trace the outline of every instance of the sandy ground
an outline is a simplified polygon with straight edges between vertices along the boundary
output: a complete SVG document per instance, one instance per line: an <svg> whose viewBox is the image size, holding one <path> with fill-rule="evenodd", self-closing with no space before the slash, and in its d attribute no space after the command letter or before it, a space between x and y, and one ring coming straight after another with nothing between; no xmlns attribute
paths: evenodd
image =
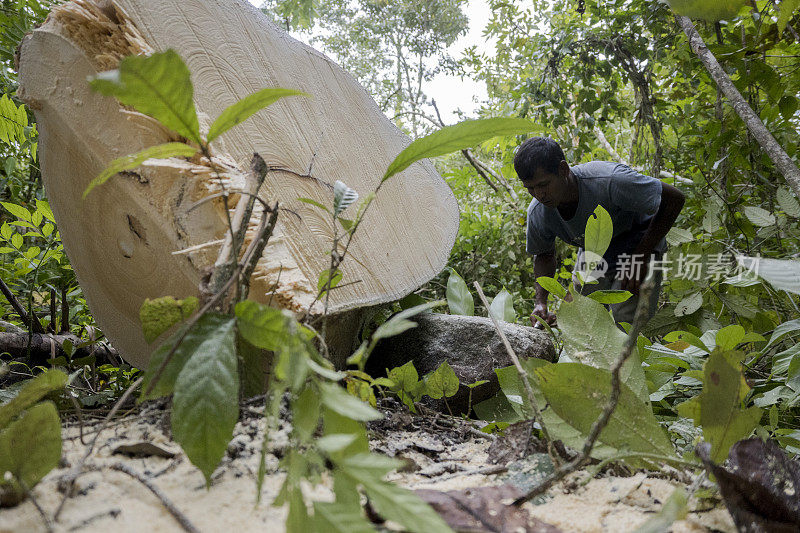
<svg viewBox="0 0 800 533"><path fill-rule="evenodd" d="M284 479L277 462L288 444L289 425L284 423L271 435L268 474L262 493L262 504L255 505L255 480L264 425L261 405L247 406L223 461L213 476L212 486L207 491L202 474L189 463L178 446L167 438L166 421L162 408L154 406L117 421L103 432L89 461L102 469L79 476L76 495L67 500L53 531L120 532L157 531L183 531L159 500L139 482L126 474L102 467L123 463L150 480L200 531L282 531L286 510L270 506ZM403 486L447 491L512 482L523 487L534 483L545 472L532 456L525 460L508 463L506 469L490 463L489 451L492 440L477 437L464 422L415 417L396 411L372 429L372 448L404 460L407 466L389 477ZM537 504L526 504L531 515L566 532L631 532L652 517L679 483L638 473L630 477L601 477L579 487L580 474L556 487ZM52 517L63 498L57 483L85 453L77 425L69 424L63 429L64 449L62 467L53 471L32 491L46 515ZM691 500L688 518L672 525L675 532L736 531L728 514L720 504L713 507ZM0 509L0 533L47 531L40 514L29 500L11 509ZM149 441L165 452L176 453L172 458L152 456L136 457L113 452L121 446ZM308 494L324 501L332 498L324 482L320 487L309 487ZM89 434L96 425L84 427ZM479 473L491 468L495 473Z"/></svg>

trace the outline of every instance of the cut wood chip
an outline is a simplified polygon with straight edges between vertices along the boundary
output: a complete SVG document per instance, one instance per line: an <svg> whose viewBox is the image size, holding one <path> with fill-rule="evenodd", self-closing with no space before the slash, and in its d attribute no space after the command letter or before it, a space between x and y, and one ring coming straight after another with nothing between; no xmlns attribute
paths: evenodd
<svg viewBox="0 0 800 533"><path fill-rule="evenodd" d="M227 190L247 190L246 171L253 153L258 152L272 169L257 194L265 200L287 208L251 278L250 298L297 312L306 311L316 295L318 275L329 266L333 231L342 232L323 209L297 199L307 197L324 206L333 206L335 182L342 181L363 199L375 190L391 161L410 141L384 115L362 87L330 59L279 30L256 8L244 0L76 0L55 7L44 24L25 37L19 52L20 97L35 112L40 133L40 152L42 177L68 255L98 325L127 360L140 367L146 365L153 347L145 341L137 315L144 298L196 296L203 270L215 263L217 246L200 246L221 239L227 227L222 198L200 202L221 190L215 171L220 173ZM429 161L414 164L384 184L354 238L342 267L342 285L330 293L330 312L339 313L399 298L426 282L444 267L458 230L458 209L455 197ZM152 160L135 170L119 173L82 200L84 188L113 160L158 144L182 140L148 117L122 107L115 99L91 91L86 78L116 67L124 56L174 49L188 65L194 87L194 99L202 132L231 104L265 87L293 89L310 94L310 98L285 98L221 135L212 143L213 160L197 157ZM339 323L344 345L349 346L360 325L345 319L328 323L334 337ZM231 208L237 203L235 194L228 200ZM193 250L178 256L171 252Z"/></svg>
<svg viewBox="0 0 800 533"><path fill-rule="evenodd" d="M525 508L510 505L515 499L523 494L519 489L511 485L500 485L502 486L469 488L462 491L451 491L445 492L423 489L414 491L417 495L437 511L452 529L460 532L465 531L471 532L484 531L503 533L560 533L560 529L530 516Z"/></svg>
<svg viewBox="0 0 800 533"><path fill-rule="evenodd" d="M789 459L779 445L772 441L763 441L757 438L750 438L738 442L732 446L729 455L729 469L709 461L710 446L706 443L700 445L697 451L709 472L715 476L725 503L739 530L750 532L788 533L800 531L800 464L795 460Z"/></svg>

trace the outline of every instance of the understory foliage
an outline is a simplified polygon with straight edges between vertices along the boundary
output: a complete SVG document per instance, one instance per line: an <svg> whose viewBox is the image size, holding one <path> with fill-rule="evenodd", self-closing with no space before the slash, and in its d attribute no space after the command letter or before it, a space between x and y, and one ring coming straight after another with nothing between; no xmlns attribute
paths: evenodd
<svg viewBox="0 0 800 533"><path fill-rule="evenodd" d="M418 139L391 164L380 184L416 160L471 148L480 165L453 154L437 162L462 206L461 225L448 268L420 291L380 314L344 371L335 371L321 354L324 337L288 313L243 299L231 307L202 312L202 302L164 298L142 307L143 329L150 341L181 322L177 333L160 345L143 377L142 400L173 394L173 435L208 480L225 450L238 417L239 397L261 393L268 379L267 421L274 421L287 401L292 417L291 445L282 465L288 475L275 505L289 504L288 529L297 531L348 524L349 531L367 529L359 495L366 495L378 514L413 531L447 530L440 518L412 494L383 480L397 462L369 451L364 423L380 417L375 397L393 393L413 412L425 396L448 399L460 385L448 364L421 378L411 362L377 377L364 373L365 363L379 340L414 328L413 315L447 305L451 314L491 316L497 320L528 324L536 280L549 291L559 326L545 328L559 351L557 363L522 359L528 385L514 366L496 370L502 392L473 407L488 431L501 432L509 424L541 415L535 430L578 450L616 392L618 401L590 454L601 466L613 460L630 469L677 465L690 469L702 468L694 449L705 440L711 462L722 463L734 443L751 435L776 440L787 453L800 454L800 309L796 300L800 290L800 202L699 62L674 17L676 12L693 17L709 48L748 103L793 160L797 157L800 96L800 27L796 0L741 2L623 0L490 0L493 14L485 32L495 43L495 53L473 49L458 63L446 57L446 48L465 28L460 2L292 2L271 2L266 8L290 29L320 24L328 33L317 42L351 60L344 63L366 85L385 110ZM631 296L616 290L580 296L573 286L574 251L558 244L561 266L554 278L534 279L532 259L524 254L526 193L514 180L513 151L528 134L550 135L564 147L570 165L597 159L619 161L674 185L686 193L687 203L667 239L671 247L659 311L637 338L631 357L619 372L623 383L614 392L611 371L627 340L605 307ZM36 125L29 110L13 97L17 86L10 61L17 42L47 11L42 2L2 2L0 129L4 210L0 232L0 276L44 327L56 327L51 301L67 301L68 328L91 343L98 338L72 272L39 180ZM117 394L137 373L126 367L107 368L98 386L94 361L53 360L39 365L17 359L1 375L37 378L0 390L0 472L12 472L0 482L4 501L18 501L58 460L61 439L32 439L31 427L55 426L58 411L45 395L75 390L81 379ZM187 68L175 53L125 59L117 72L98 75L93 87L157 119L193 143L163 145L114 161L88 190L152 157L210 156L215 137L279 98L303 96L295 91L271 88L247 97L221 114L205 137L200 133L190 91L172 91L167 104L136 84L132 71L148 79L154 62L165 66L164 87L189 85ZM491 100L480 112L485 120L443 128L422 87L438 67L462 73L486 82ZM349 241L380 188L364 199L339 181L329 205L314 204L333 218L340 241ZM587 228L586 250L602 255L613 230L600 209ZM300 484L319 481L323 471L331 475L336 502L308 502ZM319 276L319 300L346 281L334 263ZM686 509L686 495L677 491L670 500L674 517ZM476 300L470 288L475 280L492 297L487 306ZM3 317L27 329L33 328L6 304ZM418 27L417 39L408 39L403 27Z"/></svg>

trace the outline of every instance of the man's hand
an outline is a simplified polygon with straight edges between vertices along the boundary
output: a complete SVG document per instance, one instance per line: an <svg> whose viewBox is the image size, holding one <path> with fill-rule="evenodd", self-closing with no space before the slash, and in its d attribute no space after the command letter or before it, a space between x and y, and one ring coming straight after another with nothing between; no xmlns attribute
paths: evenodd
<svg viewBox="0 0 800 533"><path fill-rule="evenodd" d="M530 318L532 324L534 328L538 329L542 329L542 325L535 317L537 316L543 319L548 325L552 326L556 326L556 315L548 311L546 304L538 303L534 308L533 312Z"/></svg>

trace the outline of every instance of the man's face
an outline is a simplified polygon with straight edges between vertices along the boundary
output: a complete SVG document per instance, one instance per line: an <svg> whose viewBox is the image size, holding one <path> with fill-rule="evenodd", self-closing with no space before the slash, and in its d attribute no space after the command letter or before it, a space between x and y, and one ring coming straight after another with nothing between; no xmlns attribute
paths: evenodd
<svg viewBox="0 0 800 533"><path fill-rule="evenodd" d="M523 185L534 198L547 207L555 208L565 201L567 193L567 180L559 174L552 174L540 168L534 172L532 176L522 180Z"/></svg>

